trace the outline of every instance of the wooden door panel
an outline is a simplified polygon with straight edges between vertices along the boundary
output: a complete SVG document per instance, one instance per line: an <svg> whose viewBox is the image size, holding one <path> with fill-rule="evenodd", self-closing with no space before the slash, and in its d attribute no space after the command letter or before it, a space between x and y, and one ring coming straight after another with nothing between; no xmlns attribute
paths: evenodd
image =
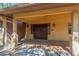
<svg viewBox="0 0 79 59"><path fill-rule="evenodd" d="M34 39L38 39L45 40L47 39L48 28L47 24L36 24L34 25L33 26L33 31Z"/></svg>
<svg viewBox="0 0 79 59"><path fill-rule="evenodd" d="M26 23L19 21L17 21L17 30L19 41L23 38L25 37L25 33L26 27Z"/></svg>

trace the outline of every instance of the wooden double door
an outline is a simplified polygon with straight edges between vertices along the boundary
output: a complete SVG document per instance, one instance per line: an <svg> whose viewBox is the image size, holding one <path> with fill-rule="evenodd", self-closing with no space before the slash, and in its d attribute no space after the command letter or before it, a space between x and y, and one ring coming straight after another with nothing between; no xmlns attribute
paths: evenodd
<svg viewBox="0 0 79 59"><path fill-rule="evenodd" d="M32 24L32 30L34 39L41 40L47 40L48 36L48 24Z"/></svg>

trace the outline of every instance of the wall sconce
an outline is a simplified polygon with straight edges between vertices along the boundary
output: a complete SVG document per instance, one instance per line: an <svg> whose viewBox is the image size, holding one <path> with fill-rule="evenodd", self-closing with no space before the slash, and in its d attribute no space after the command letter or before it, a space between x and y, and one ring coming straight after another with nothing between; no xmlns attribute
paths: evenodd
<svg viewBox="0 0 79 59"><path fill-rule="evenodd" d="M29 24L27 24L27 29L29 26Z"/></svg>
<svg viewBox="0 0 79 59"><path fill-rule="evenodd" d="M55 24L52 24L53 27L55 27Z"/></svg>

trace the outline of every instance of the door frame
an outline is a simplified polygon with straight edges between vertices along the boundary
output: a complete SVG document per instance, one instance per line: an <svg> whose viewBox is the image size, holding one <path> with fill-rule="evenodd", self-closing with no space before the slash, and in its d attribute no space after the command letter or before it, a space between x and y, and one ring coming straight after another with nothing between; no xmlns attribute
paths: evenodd
<svg viewBox="0 0 79 59"><path fill-rule="evenodd" d="M31 24L31 34L33 34L33 39L36 39L34 38L33 27L35 25L46 25L47 29L47 36L46 34L47 38L44 40L48 40L48 34L50 34L50 30L49 32L50 28L50 23L47 23L43 24ZM40 40L42 39L37 39Z"/></svg>

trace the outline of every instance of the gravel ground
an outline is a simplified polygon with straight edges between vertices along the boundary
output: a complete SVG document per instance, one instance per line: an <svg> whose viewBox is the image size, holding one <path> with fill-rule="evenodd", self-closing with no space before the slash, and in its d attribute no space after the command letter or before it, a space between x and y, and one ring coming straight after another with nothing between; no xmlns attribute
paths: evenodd
<svg viewBox="0 0 79 59"><path fill-rule="evenodd" d="M66 52L60 51L49 50L45 50L41 48L31 48L27 49L23 49L18 51L13 55L18 56L70 56L70 54L69 53L65 51Z"/></svg>
<svg viewBox="0 0 79 59"><path fill-rule="evenodd" d="M69 52L65 51L59 51L55 50L51 49L53 50L49 49L41 48L41 47L39 48L35 47L31 48L27 48L26 45L27 44L22 44L18 50L15 51L17 52L11 53L12 51L11 52L7 50L8 51L2 51L0 52L0 56L71 56L71 54Z"/></svg>

